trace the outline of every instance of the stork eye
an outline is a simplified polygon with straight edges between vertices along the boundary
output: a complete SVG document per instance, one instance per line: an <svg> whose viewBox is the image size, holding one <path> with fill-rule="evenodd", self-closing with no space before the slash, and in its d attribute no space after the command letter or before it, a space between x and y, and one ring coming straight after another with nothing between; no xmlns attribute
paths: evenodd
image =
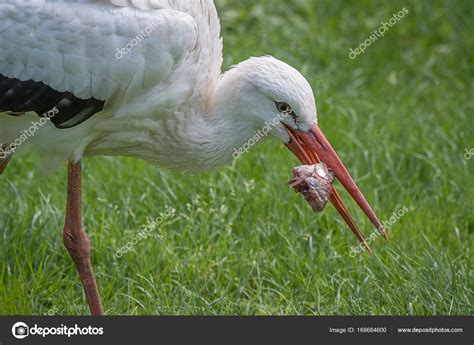
<svg viewBox="0 0 474 345"><path fill-rule="evenodd" d="M291 106L284 102L275 102L277 109L279 112L286 115L290 115L294 120L295 121L297 121L297 119L296 115L292 109Z"/></svg>
<svg viewBox="0 0 474 345"><path fill-rule="evenodd" d="M283 102L275 102L277 107L278 111L283 112L291 112L292 110L290 106L287 103Z"/></svg>

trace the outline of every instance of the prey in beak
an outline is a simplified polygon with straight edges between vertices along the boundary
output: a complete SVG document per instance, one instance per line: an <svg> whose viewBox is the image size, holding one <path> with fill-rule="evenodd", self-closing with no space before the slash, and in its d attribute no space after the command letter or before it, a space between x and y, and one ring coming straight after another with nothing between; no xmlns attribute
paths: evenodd
<svg viewBox="0 0 474 345"><path fill-rule="evenodd" d="M387 242L388 237L381 223L361 192L335 151L330 144L321 130L318 125L314 124L308 132L295 129L285 126L290 136L290 142L286 145L296 156L302 164L311 165L322 162L326 164L343 186L349 193ZM347 210L334 186L332 186L332 192L330 196L330 200L355 235L364 246L369 253L371 253L369 246Z"/></svg>
<svg viewBox="0 0 474 345"><path fill-rule="evenodd" d="M313 165L304 165L293 168L293 178L287 183L294 188L296 193L301 193L313 210L315 212L322 212L327 203L332 192L332 184L334 177L333 171L332 173L323 162Z"/></svg>

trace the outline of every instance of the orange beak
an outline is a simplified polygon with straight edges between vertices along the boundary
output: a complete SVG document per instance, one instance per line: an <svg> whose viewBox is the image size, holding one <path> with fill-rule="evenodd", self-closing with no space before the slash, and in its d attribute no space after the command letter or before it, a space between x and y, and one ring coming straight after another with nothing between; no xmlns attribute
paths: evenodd
<svg viewBox="0 0 474 345"><path fill-rule="evenodd" d="M286 145L296 156L300 160L302 164L308 165L323 162L332 170L337 178L367 216L387 242L388 237L381 223L361 192L335 151L330 144L321 130L318 125L314 124L308 132L305 132L286 127L290 136L290 142ZM355 235L361 242L369 253L372 253L365 239L356 225L348 212L334 186L330 200Z"/></svg>

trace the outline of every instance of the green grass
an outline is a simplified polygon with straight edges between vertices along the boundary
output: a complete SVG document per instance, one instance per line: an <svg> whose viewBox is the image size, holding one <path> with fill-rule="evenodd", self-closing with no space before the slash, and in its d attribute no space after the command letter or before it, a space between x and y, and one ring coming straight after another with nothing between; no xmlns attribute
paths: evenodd
<svg viewBox="0 0 474 345"><path fill-rule="evenodd" d="M218 5L223 23L226 67L252 55L271 54L299 68L311 82L317 98L320 124L381 219L388 220L393 213L405 206L410 210L390 228L391 243L387 244L379 237L371 245L375 255L348 255L357 241L331 205L321 214L314 214L302 199L285 185L297 160L276 140L268 140L244 157L217 172L195 176L172 174L135 159L97 158L86 160L84 178L84 223L92 244L92 259L107 314L223 314L398 315L473 314L472 234L474 226L473 159L463 159L464 151L473 147L473 56L472 1L408 1L404 3L380 1L347 2L296 0L289 2L219 0ZM66 180L65 167L49 177L43 174L33 153L15 159L0 179L0 314L88 314L86 305L76 271L62 243ZM169 206L176 208L176 216L167 218L149 239L139 242L132 251L116 258L115 248L125 245L149 219L155 218ZM354 60L348 59L349 49L358 46L376 28L404 6L410 13ZM367 237L374 230L345 192L343 198Z"/></svg>

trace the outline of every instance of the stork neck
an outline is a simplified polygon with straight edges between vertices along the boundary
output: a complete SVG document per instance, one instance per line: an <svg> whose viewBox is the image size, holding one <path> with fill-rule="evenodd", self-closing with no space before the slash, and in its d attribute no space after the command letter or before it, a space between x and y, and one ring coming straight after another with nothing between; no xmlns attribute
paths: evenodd
<svg viewBox="0 0 474 345"><path fill-rule="evenodd" d="M189 148L192 153L192 160L198 170L211 170L219 167L229 162L233 158L237 158L237 154L245 143L256 134L252 125L230 114L223 109L215 109L216 112L194 117L188 125L189 141L190 146Z"/></svg>
<svg viewBox="0 0 474 345"><path fill-rule="evenodd" d="M215 168L223 165L239 155L237 153L242 147L242 146L255 136L258 126L250 115L242 107L240 100L242 96L239 92L238 81L231 77L224 75L214 85L206 103L205 111L204 115L191 117L187 133L190 135L190 142L193 147L194 159L202 162L208 168Z"/></svg>

